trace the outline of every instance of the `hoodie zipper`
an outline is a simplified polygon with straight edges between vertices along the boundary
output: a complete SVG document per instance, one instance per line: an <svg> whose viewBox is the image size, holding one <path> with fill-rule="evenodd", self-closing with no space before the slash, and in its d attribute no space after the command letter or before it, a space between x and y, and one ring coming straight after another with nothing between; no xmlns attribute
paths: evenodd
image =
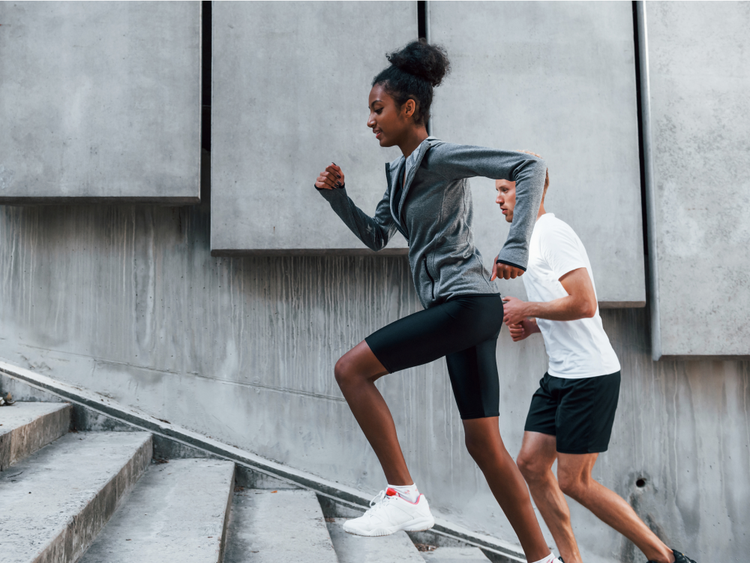
<svg viewBox="0 0 750 563"><path fill-rule="evenodd" d="M435 297L435 291L434 293L435 285L435 281L431 274L430 273L427 264L427 255L424 255L423 260L424 258L424 264L425 270L431 282L431 290L432 298L434 301Z"/></svg>

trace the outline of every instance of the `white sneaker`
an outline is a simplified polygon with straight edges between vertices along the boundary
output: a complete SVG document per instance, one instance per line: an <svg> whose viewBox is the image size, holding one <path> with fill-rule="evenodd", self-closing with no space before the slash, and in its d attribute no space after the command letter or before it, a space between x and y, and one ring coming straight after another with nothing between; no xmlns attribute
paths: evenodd
<svg viewBox="0 0 750 563"><path fill-rule="evenodd" d="M389 535L401 530L410 531L422 531L432 528L434 524L434 519L429 509L429 505L424 495L420 494L417 501L413 503L403 498L393 488L388 488L377 495L370 503L371 508L361 517L348 520L344 523L343 528L348 533L368 537Z"/></svg>

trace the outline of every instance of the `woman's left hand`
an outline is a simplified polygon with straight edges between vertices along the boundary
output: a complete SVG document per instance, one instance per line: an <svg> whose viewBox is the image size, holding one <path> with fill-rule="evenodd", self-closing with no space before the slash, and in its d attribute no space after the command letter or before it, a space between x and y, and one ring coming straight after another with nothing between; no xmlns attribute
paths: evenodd
<svg viewBox="0 0 750 563"><path fill-rule="evenodd" d="M498 278L506 279L514 279L523 275L524 271L522 269L495 261L493 265L490 281L493 281Z"/></svg>

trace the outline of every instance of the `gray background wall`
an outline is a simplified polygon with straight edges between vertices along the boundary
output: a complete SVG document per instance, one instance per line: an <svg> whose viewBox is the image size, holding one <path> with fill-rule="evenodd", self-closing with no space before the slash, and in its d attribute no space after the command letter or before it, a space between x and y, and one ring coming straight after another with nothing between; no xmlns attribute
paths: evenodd
<svg viewBox="0 0 750 563"><path fill-rule="evenodd" d="M750 4L745 2L644 3L645 61L649 70L644 98L650 113L647 147L649 169L650 223L654 335L653 340L654 356L727 356L747 354L750 347L750 282L750 221L747 216L750 205L750 45L747 30L750 25Z"/></svg>
<svg viewBox="0 0 750 563"><path fill-rule="evenodd" d="M156 201L178 203L199 201L200 155L200 47L201 7L199 2L0 2L0 124L0 203L23 202L49 203L65 199Z"/></svg>
<svg viewBox="0 0 750 563"><path fill-rule="evenodd" d="M153 205L94 205L43 207L0 207L0 358L110 396L123 403L288 465L376 494L383 484L382 473L332 378L334 360L372 331L419 308L406 261L402 256L283 256L211 257L213 210L209 195L208 154L204 154L204 193L200 206L167 208ZM626 498L667 543L690 553L696 560L742 561L750 545L745 523L750 520L750 450L750 360L652 361L649 311L643 308L602 311L604 325L623 365L623 388L611 448L598 461L594 476ZM392 409L411 469L434 507L455 523L507 540L515 540L511 529L464 449L460 422L442 361L384 379L380 385ZM500 426L510 452L518 452L528 400L547 364L539 337L514 345L503 331L497 352L503 386ZM643 561L641 553L571 500L575 531L588 558L607 561ZM318 218L334 228L338 220L322 201ZM742 269L747 256L737 252L726 262ZM741 288L724 296L731 308L743 294ZM608 242L595 237L585 241L590 250ZM159 185L147 169L140 180ZM691 318L676 316L672 322L690 325ZM643 488L634 485L639 477L647 481ZM736 234L719 232L731 242Z"/></svg>
<svg viewBox="0 0 750 563"><path fill-rule="evenodd" d="M0 209L0 259L5 266L0 281L0 357L58 379L98 391L143 411L272 459L375 494L384 485L382 472L333 380L334 360L373 330L419 308L404 257L278 257L212 258L209 251L209 210L205 204L198 208L119 207L4 208ZM610 450L599 459L594 476L623 496L668 543L691 553L698 560L741 561L750 543L745 524L749 518L750 361L654 362L650 359L648 315L644 309L602 311L605 326L624 368L622 395ZM515 537L477 469L464 451L461 425L442 361L383 379L380 386L392 410L413 475L434 506L457 524L511 541ZM519 450L526 407L546 362L540 338L514 345L503 331L496 353L501 366L501 432L511 453ZM584 552L600 560L643 561L633 546L570 500L575 529ZM643 489L634 484L641 476L648 481Z"/></svg>

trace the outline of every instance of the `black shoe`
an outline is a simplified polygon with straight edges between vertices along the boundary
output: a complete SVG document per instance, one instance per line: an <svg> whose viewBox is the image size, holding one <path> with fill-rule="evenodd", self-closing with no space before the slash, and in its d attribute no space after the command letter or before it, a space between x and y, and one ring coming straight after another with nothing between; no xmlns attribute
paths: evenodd
<svg viewBox="0 0 750 563"><path fill-rule="evenodd" d="M684 554L673 549L673 553L675 558L675 563L697 563L685 555ZM655 561L651 560L646 563L656 563Z"/></svg>
<svg viewBox="0 0 750 563"><path fill-rule="evenodd" d="M675 557L675 563L696 563L696 562L680 552L677 551L673 549L673 553Z"/></svg>

